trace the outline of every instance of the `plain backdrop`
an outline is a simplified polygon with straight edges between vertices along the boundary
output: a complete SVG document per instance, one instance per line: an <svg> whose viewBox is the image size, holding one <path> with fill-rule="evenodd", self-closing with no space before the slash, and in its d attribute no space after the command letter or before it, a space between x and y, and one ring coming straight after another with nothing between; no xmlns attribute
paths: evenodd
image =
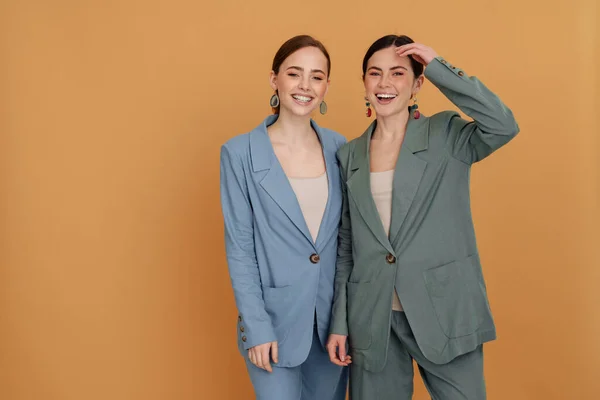
<svg viewBox="0 0 600 400"><path fill-rule="evenodd" d="M484 346L489 400L596 399L600 366L600 264L598 236L600 67L599 9L596 0L548 1L536 0L328 1L56 0L0 0L0 400L144 400L251 399L251 386L236 347L236 312L225 260L219 194L219 149L227 139L256 127L270 112L268 76L273 56L281 44L295 34L310 33L327 45L333 61L327 116L315 116L321 125L337 130L350 139L360 135L369 123L364 111L361 60L370 43L387 33L406 34L432 47L454 65L479 78L512 108L522 129L518 138L473 168L471 194L479 247L500 340ZM423 114L455 108L428 82L419 98ZM418 377L415 400L428 398Z"/></svg>

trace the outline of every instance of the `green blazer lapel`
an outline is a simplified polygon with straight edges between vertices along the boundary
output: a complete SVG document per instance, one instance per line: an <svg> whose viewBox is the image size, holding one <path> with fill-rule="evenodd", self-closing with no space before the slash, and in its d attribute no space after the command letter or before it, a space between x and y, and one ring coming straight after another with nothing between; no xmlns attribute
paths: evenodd
<svg viewBox="0 0 600 400"><path fill-rule="evenodd" d="M354 151L347 182L348 195L352 198L359 212L367 225L377 239L390 253L394 252L390 242L386 234L374 201L372 196L370 184L370 169L369 152L371 136L377 122L374 121L360 138L357 139Z"/></svg>
<svg viewBox="0 0 600 400"><path fill-rule="evenodd" d="M428 118L423 117L417 120L410 118L407 127L405 136L395 168L393 182L392 211L390 227L390 241L395 249L401 238L399 234L420 184L422 177L428 163L414 154L428 149Z"/></svg>

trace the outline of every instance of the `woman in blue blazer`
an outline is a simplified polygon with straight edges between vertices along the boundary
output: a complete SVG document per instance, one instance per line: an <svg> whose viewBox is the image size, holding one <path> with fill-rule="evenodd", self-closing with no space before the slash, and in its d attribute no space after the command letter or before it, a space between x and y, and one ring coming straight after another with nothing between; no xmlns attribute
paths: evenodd
<svg viewBox="0 0 600 400"><path fill-rule="evenodd" d="M310 117L317 108L324 114L327 108L324 99L329 83L330 59L325 47L312 37L303 35L292 38L282 45L274 58L270 82L275 93L269 101L275 112L252 131L229 140L221 148L221 200L224 219L227 261L238 312L238 346L244 358L257 398L263 400L344 400L346 390L346 367L331 364L325 348L329 328L335 275L338 230L342 203L340 181L336 152L347 141L340 134L318 126Z"/></svg>

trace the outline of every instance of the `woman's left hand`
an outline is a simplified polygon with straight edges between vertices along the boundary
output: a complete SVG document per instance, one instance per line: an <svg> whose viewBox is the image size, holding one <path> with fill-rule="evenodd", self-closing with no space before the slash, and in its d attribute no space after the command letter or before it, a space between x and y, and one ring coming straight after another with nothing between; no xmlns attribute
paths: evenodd
<svg viewBox="0 0 600 400"><path fill-rule="evenodd" d="M416 43L412 43L403 45L396 48L396 54L399 56L411 56L418 62L426 66L434 59L439 55L433 50L433 49L422 44Z"/></svg>

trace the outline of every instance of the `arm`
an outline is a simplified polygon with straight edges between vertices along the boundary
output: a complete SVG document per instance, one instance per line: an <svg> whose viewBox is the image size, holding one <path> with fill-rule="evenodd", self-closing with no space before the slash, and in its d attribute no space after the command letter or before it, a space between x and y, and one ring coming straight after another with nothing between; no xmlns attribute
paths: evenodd
<svg viewBox="0 0 600 400"><path fill-rule="evenodd" d="M330 335L327 346L331 361L336 364L342 366L347 366L351 361L351 357L346 355L346 343L348 334L347 313L347 283L353 267L352 242L352 235L346 184L346 170L347 164L344 164L343 157L339 155L345 151L349 146L345 146L338 154L338 158L340 165L340 170L342 190L342 206L341 221L338 236L338 255L336 265L336 272L334 286L334 295L330 331Z"/></svg>
<svg viewBox="0 0 600 400"><path fill-rule="evenodd" d="M413 43L408 45L397 47L398 56L411 56L416 60L426 66L425 75L438 89L464 113L475 120L467 121L461 118L457 113L453 113L448 124L448 132L447 145L452 156L468 164L479 161L486 157L509 141L519 132L519 128L510 110L503 104L501 100L475 77L470 77L463 71L451 65L436 54L434 50L421 44Z"/></svg>
<svg viewBox="0 0 600 400"><path fill-rule="evenodd" d="M224 145L221 150L221 175L220 179L221 193L221 202L225 225L225 241L228 266L234 293L236 305L240 314L240 323L244 328L244 335L246 339L243 343L243 348L247 350L255 346L275 341L276 338L271 320L265 309L258 266L254 246L253 212L248 193L246 180L241 159L233 153Z"/></svg>
<svg viewBox="0 0 600 400"><path fill-rule="evenodd" d="M348 335L347 316L347 296L346 292L348 279L353 268L352 241L351 223L350 219L345 174L342 167L340 167L342 190L342 205L341 222L338 235L338 255L336 263L336 271L334 287L334 294L330 332L331 334Z"/></svg>
<svg viewBox="0 0 600 400"><path fill-rule="evenodd" d="M513 114L500 99L475 77L470 77L460 69L454 68L441 58L437 57L425 68L425 76L451 101L462 111L474 121L466 121L456 114L451 116L448 127L448 147L454 157L468 164L480 161L511 140L520 131Z"/></svg>

